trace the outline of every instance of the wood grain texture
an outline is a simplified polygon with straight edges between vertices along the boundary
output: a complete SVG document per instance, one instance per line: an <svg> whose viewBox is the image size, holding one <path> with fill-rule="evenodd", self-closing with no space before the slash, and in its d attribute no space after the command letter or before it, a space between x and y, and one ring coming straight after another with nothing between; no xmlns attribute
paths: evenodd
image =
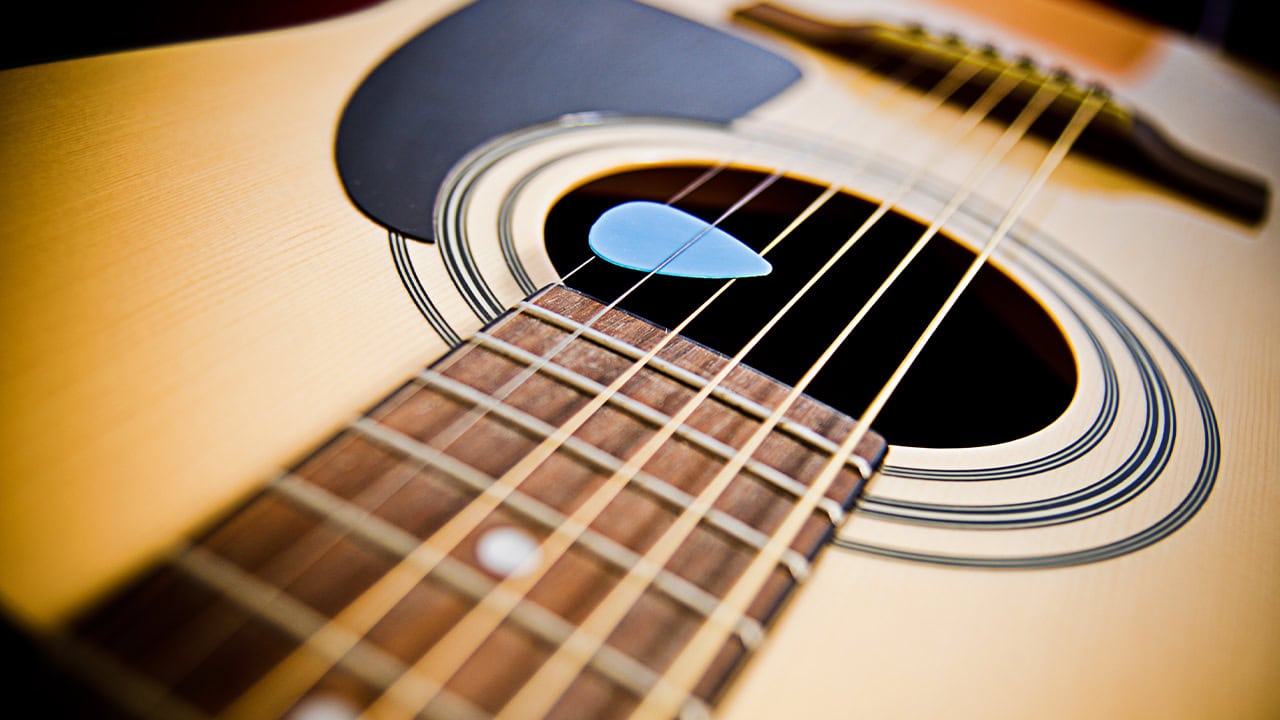
<svg viewBox="0 0 1280 720"><path fill-rule="evenodd" d="M168 47L5 72L0 89L7 110L3 119L3 300L5 346L3 476L41 479L3 484L0 588L13 613L47 623L162 552L175 536L212 517L211 510L247 493L287 457L304 452L326 431L444 349L386 277L386 234L348 205L331 160L333 124L351 88L374 61L431 14L405 4L341 21L265 36ZM127 499L111 514L97 512L111 498ZM65 519L54 528L41 519L49 514Z"/></svg>

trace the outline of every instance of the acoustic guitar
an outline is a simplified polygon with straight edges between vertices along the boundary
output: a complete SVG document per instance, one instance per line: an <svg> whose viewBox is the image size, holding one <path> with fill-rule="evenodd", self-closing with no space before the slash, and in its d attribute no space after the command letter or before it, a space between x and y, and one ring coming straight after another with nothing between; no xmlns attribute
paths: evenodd
<svg viewBox="0 0 1280 720"><path fill-rule="evenodd" d="M1280 103L1275 82L1186 38L1077 2L791 2L784 7L703 0L393 1L349 16L288 29L18 68L0 74L4 358L0 482L0 596L22 665L51 667L52 680L19 691L61 712L149 717L1275 717L1280 711L1280 490L1280 236L1272 193L1280 174Z"/></svg>

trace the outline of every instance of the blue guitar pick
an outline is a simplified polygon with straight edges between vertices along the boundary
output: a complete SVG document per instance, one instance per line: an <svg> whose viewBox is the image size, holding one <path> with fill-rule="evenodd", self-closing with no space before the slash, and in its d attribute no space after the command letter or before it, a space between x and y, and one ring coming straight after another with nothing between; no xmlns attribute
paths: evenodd
<svg viewBox="0 0 1280 720"><path fill-rule="evenodd" d="M633 201L616 206L602 214L592 226L588 236L589 246L597 256L615 265L644 272L653 271L674 254L674 259L656 272L663 275L698 278L735 278L767 275L773 267L749 247L726 232L699 218L667 205L644 201Z"/></svg>

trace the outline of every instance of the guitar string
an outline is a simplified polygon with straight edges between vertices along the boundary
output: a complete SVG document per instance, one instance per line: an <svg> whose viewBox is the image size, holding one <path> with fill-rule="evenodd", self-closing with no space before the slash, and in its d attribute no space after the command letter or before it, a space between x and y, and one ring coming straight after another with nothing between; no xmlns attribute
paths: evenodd
<svg viewBox="0 0 1280 720"><path fill-rule="evenodd" d="M574 511L572 515L541 542L534 554L548 559L528 574L506 578L478 603L442 637L436 640L429 651L403 677L367 710L376 716L383 706L390 703L416 708L425 707L452 676L535 585L623 488L637 469L629 462ZM974 61L967 67L955 70L934 89L935 102L918 113L923 116L943 105L948 97L982 67ZM839 189L840 184L831 186L761 252L765 255ZM667 334L666 339L677 337L685 327L733 284L726 283L678 326ZM560 442L575 430L571 420L562 430L564 437L550 439ZM614 393L628 377L615 381L613 391L607 389L599 395L606 398ZM632 368L640 369L648 364L642 357ZM678 427L683 420L669 420L668 427ZM707 384L712 390L719 384L714 379ZM650 350L649 356L655 354L662 346Z"/></svg>
<svg viewBox="0 0 1280 720"><path fill-rule="evenodd" d="M790 511L777 532L773 534L766 552L758 554L734 584L713 614L727 619L743 615L766 581L770 572L798 534L807 516L812 513L848 458L869 432L870 426L963 293L1003 240L1086 127L1105 105L1105 97L1089 88L1069 122L1048 152L1033 176L1021 190L999 224L923 332L861 416L856 425L823 468L801 501ZM717 623L703 622L694 636L666 669L650 694L645 697L631 716L672 717L687 700L689 693L727 639Z"/></svg>
<svg viewBox="0 0 1280 720"><path fill-rule="evenodd" d="M872 297L859 311L840 334L735 455L718 473L645 554L633 570L629 571L594 608L569 639L559 647L517 694L511 698L499 716L524 717L540 716L548 712L578 676L586 663L613 632L650 584L657 569L663 568L711 508L733 479L852 331L905 268L948 218L940 216ZM946 210L948 214L958 207L1014 145L1061 91L1044 83L967 179ZM629 470L637 470L669 438L672 431L669 424L637 454L638 462L628 465ZM684 420L706 396L700 393L686 405L687 413L676 413L671 424ZM740 362L753 345L749 344L729 362L730 368ZM726 368L712 380L712 385L727 376ZM1009 80L1004 90L1011 90L1021 79Z"/></svg>
<svg viewBox="0 0 1280 720"><path fill-rule="evenodd" d="M479 412L468 413L465 426L459 423L447 428L445 432L431 438L433 444L440 445L440 436L448 437L444 447L456 440L479 416L499 403L512 391L538 372L561 350L566 347L584 331L648 279L652 277L700 238L759 194L770 185L785 174L785 169L780 169L771 176L762 180L698 235L692 238L670 256L659 266L648 273L614 301L596 313L571 334L556 345L535 364L527 368L491 397L488 403L479 407ZM306 639L299 647L236 699L226 714L230 717L246 714L270 697L277 694L280 687L302 686L302 692L313 683L325 669L322 664L302 657L315 638ZM347 628L337 627L324 645L330 648L329 655L338 652L337 648L349 647L365 632L373 626L368 623L359 623L356 631ZM724 161L720 167L713 167L674 196L672 201L688 194L720 170L729 165L732 161ZM330 626L341 626L347 623L337 622L344 612L357 605L374 588L370 588L353 602L328 624L315 634L324 634ZM427 563L425 558L411 556L402 560L401 565L419 565L426 568L422 576L428 574L438 560ZM457 362L463 353L474 350L474 345L461 347L462 353L456 351L448 356L442 370ZM387 607L386 611L372 613L356 611L357 616L370 618L375 625L391 608ZM488 498L497 498L497 493L483 493L472 501L472 506L463 509L464 513ZM512 322L521 311L516 310L506 316L500 323ZM886 97L902 88L898 86L881 93ZM812 152L817 149L816 144L811 147L805 148L803 152ZM869 67L862 72L869 75L873 69ZM404 586L407 581L402 576L399 585ZM874 105L885 98L878 98L869 105ZM379 406L378 411L386 411L386 406ZM808 212L816 211L816 204ZM802 157L802 153L796 153L796 158ZM501 477L494 484L503 482ZM792 222L793 228L799 222ZM487 504L493 504L491 499Z"/></svg>

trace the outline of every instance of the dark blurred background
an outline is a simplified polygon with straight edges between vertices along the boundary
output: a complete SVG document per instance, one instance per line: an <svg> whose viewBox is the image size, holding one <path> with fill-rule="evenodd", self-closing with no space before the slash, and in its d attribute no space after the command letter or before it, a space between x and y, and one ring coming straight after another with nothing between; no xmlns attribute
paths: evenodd
<svg viewBox="0 0 1280 720"><path fill-rule="evenodd" d="M333 16L377 4L376 0L130 0L117 3L90 3L18 2L7 5L7 16L0 24L0 68L9 67L138 47L275 28ZM1275 71L1280 68L1280 43L1270 37L1270 20L1263 15L1274 3L1261 0L1062 0L1066 2L1098 2L1203 39L1248 62Z"/></svg>
<svg viewBox="0 0 1280 720"><path fill-rule="evenodd" d="M1268 0L1091 0L1197 37L1247 62L1274 71L1280 70L1280 43L1276 39L1270 14L1277 8L1275 2Z"/></svg>
<svg viewBox="0 0 1280 720"><path fill-rule="evenodd" d="M118 2L75 2L67 4L45 1L18 0L7 5L6 17L0 20L0 67L8 67L143 47L285 27L336 16L378 4L382 0L125 0Z"/></svg>

